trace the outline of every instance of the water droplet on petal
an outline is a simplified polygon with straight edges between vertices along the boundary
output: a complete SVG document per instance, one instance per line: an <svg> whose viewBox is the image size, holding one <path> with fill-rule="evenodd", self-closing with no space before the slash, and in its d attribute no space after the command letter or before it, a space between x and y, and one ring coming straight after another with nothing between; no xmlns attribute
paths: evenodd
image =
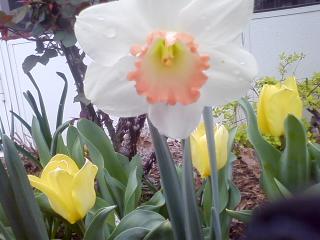
<svg viewBox="0 0 320 240"><path fill-rule="evenodd" d="M109 38L114 38L116 35L116 30L114 28L110 28L106 30L105 35Z"/></svg>
<svg viewBox="0 0 320 240"><path fill-rule="evenodd" d="M245 62L240 62L240 65L245 65Z"/></svg>

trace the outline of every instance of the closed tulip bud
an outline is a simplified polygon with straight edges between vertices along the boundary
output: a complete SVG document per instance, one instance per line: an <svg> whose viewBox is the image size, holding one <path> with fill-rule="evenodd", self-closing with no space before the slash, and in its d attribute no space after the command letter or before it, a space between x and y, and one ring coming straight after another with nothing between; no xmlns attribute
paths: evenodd
<svg viewBox="0 0 320 240"><path fill-rule="evenodd" d="M98 170L97 166L87 160L81 169L79 169L75 162L67 156L62 154L58 154L53 157L45 167L42 172L40 178L32 175L28 176L31 185L42 192L46 195L53 210L65 219L72 224L83 218L94 205L96 200L96 195L94 187L94 180Z"/></svg>
<svg viewBox="0 0 320 240"><path fill-rule="evenodd" d="M302 101L299 95L297 87L296 80L294 77L290 77L285 80L283 84L269 85L268 84L264 85L260 93L259 99L257 107L258 122L259 128L262 134L274 136L278 137L284 135L284 122L289 113L298 118L302 117L303 106Z"/></svg>
<svg viewBox="0 0 320 240"><path fill-rule="evenodd" d="M201 123L197 128L191 135L191 145L192 161L194 166L200 174L203 179L211 175L211 171L209 154L208 149L204 123ZM228 153L228 142L229 134L227 129L222 125L216 125L214 132L215 145L217 166L218 170L222 169L225 165L227 161Z"/></svg>

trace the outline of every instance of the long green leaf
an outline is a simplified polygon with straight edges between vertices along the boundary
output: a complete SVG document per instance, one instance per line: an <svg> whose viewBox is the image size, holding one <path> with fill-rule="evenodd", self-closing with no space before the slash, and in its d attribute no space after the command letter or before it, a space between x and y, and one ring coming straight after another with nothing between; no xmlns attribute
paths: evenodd
<svg viewBox="0 0 320 240"><path fill-rule="evenodd" d="M21 215L22 222L26 233L29 239L48 239L46 228L44 223L43 218L34 196L33 191L31 187L23 165L18 155L14 145L7 136L3 136L3 141L5 157L6 162L10 179L10 183L13 190L14 195L17 202L17 206Z"/></svg>
<svg viewBox="0 0 320 240"><path fill-rule="evenodd" d="M38 119L34 117L32 121L32 136L35 143L37 147L40 159L40 162L43 167L47 165L47 164L51 158L49 148L42 133Z"/></svg>
<svg viewBox="0 0 320 240"><path fill-rule="evenodd" d="M290 191L294 191L298 189L307 185L310 179L310 165L308 155L307 142L307 138L305 129L303 125L297 118L292 115L288 115L285 121L285 128L286 146L283 153L281 157L281 173L279 177L280 182L286 186Z"/></svg>
<svg viewBox="0 0 320 240"><path fill-rule="evenodd" d="M84 236L84 240L105 240L105 239L110 236L106 236L106 231L105 233L104 228L105 222L109 214L112 213L115 208L115 206L112 206L103 208L100 211L99 210L93 219L91 223L88 228L87 228Z"/></svg>
<svg viewBox="0 0 320 240"><path fill-rule="evenodd" d="M167 207L176 239L186 239L185 235L184 222L184 210L182 194L180 182L177 174L175 166L166 142L149 120L148 121L149 126L155 149L155 151L159 167L160 175L162 181L162 185L164 192L166 200Z"/></svg>
<svg viewBox="0 0 320 240"><path fill-rule="evenodd" d="M10 111L12 115L18 119L21 123L29 132L31 135L31 126L21 117L16 113L14 111Z"/></svg>
<svg viewBox="0 0 320 240"><path fill-rule="evenodd" d="M68 82L64 74L60 72L57 72L57 75L62 78L64 82L64 87L61 96L59 104L58 112L57 114L56 127L58 130L58 127L62 124L63 120L63 116L65 103L68 89Z"/></svg>
<svg viewBox="0 0 320 240"><path fill-rule="evenodd" d="M46 138L48 142L48 144L49 146L51 142L48 140L51 140L51 135L49 123L45 107L42 95L40 90L33 77L30 72L27 72L26 74L31 81L35 88L37 92L38 96L38 98L40 106L41 113L43 121L44 131L44 135Z"/></svg>
<svg viewBox="0 0 320 240"><path fill-rule="evenodd" d="M65 124L59 125L59 126L56 130L52 138L52 140L50 150L50 155L53 156L56 154L57 146L58 141L59 137L64 130L70 125L71 121L68 121L64 123Z"/></svg>
<svg viewBox="0 0 320 240"><path fill-rule="evenodd" d="M36 117L38 120L41 130L43 133L44 138L48 146L49 145L51 144L51 135L50 131L48 132L47 128L46 130L46 125L40 112L39 111L37 104L33 96L30 91L28 91L24 93L23 94L25 98L28 102L33 111L36 116Z"/></svg>
<svg viewBox="0 0 320 240"><path fill-rule="evenodd" d="M194 181L193 176L193 171L191 155L190 138L186 138L184 146L184 154L183 177L183 192L182 190L183 195L184 205L185 223L186 237L190 240L197 239L201 240L203 237L201 231L201 226L198 208L195 193Z"/></svg>
<svg viewBox="0 0 320 240"><path fill-rule="evenodd" d="M0 202L3 207L3 210L17 239L26 239L20 216L18 210L16 201L13 192L7 173L4 167L0 161L0 188L1 192L0 197Z"/></svg>

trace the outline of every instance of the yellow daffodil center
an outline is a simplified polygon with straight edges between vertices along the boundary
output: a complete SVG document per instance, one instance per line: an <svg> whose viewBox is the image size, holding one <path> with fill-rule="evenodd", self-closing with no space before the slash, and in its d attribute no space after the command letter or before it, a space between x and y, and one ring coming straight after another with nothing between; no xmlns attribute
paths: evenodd
<svg viewBox="0 0 320 240"><path fill-rule="evenodd" d="M137 60L135 65L136 69L128 75L128 79L136 82L137 93L146 97L150 104L162 102L172 105L179 103L185 105L195 102L200 97L200 89L206 81L208 77L203 73L208 67L208 56L200 56L197 50L197 45L192 37L186 33L166 32L159 31L149 34L145 45L138 45L131 48L132 55L136 56Z"/></svg>

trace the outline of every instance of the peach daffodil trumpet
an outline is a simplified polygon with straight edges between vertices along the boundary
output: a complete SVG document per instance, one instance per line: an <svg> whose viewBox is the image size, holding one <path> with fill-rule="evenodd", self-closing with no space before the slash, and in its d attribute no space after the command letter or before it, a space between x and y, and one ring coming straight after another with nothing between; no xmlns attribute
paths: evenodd
<svg viewBox="0 0 320 240"><path fill-rule="evenodd" d="M97 166L87 160L81 169L79 169L75 162L68 156L61 154L56 154L49 162L42 171L40 178L32 175L28 176L31 185L42 192L46 195L53 210L65 219L72 224L85 217L88 211L94 206L96 199L96 195L94 187L94 180L98 170Z"/></svg>
<svg viewBox="0 0 320 240"><path fill-rule="evenodd" d="M204 123L200 123L200 124L196 129L191 135L191 147L192 161L194 166L200 174L202 178L205 178L211 176L211 172L210 161L207 143L207 140L205 132L205 127ZM217 124L214 130L215 147L216 153L217 169L220 170L226 165L228 156L228 147L229 133L227 129L222 125Z"/></svg>
<svg viewBox="0 0 320 240"><path fill-rule="evenodd" d="M296 80L294 77L288 77L281 85L280 83L275 85L265 84L261 90L257 106L258 125L260 130L262 134L267 135L278 137L284 135L284 123L289 113L298 118L302 117L303 108L303 104L298 92Z"/></svg>
<svg viewBox="0 0 320 240"><path fill-rule="evenodd" d="M93 6L82 11L77 18L75 25L75 33L80 45L93 61L88 67L84 82L86 97L101 110L114 116L131 117L146 113L151 121L161 133L173 138L185 138L195 129L199 122L203 106L217 106L239 98L246 94L252 80L257 73L257 67L255 59L251 54L240 47L237 40L251 17L253 10L253 0L119 0Z"/></svg>

